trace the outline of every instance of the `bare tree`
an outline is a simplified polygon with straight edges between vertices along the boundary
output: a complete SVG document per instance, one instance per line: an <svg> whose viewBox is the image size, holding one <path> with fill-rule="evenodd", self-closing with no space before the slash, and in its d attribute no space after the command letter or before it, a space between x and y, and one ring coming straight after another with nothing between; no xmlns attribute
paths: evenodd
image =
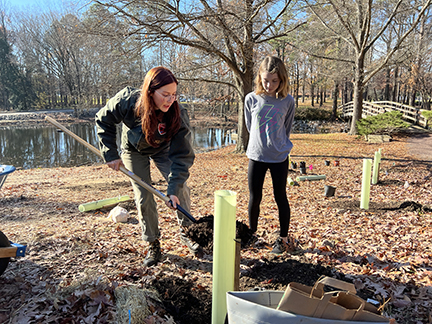
<svg viewBox="0 0 432 324"><path fill-rule="evenodd" d="M4 106L7 110L11 108L21 110L28 110L31 106L35 98L34 93L30 86L30 82L25 70L19 62L13 52L13 46L14 32L9 29L10 17L6 12L6 6L0 1L0 105Z"/></svg>
<svg viewBox="0 0 432 324"><path fill-rule="evenodd" d="M238 128L239 136L236 149L237 152L242 152L246 149L248 141L248 133L245 127L243 112L243 104L245 95L253 90L254 64L254 49L270 40L285 36L300 24L296 24L289 30L277 32L274 27L279 18L288 11L290 7L291 0L280 1L270 0L238 0L230 1L220 0L212 1L202 0L198 1L160 0L146 1L142 0L128 1L102 1L94 0L94 2L109 9L110 13L129 27L127 35L142 35L144 41L154 44L158 42L168 40L184 46L198 49L211 57L216 57L224 63L228 69L232 71L234 82L222 80L208 80L197 76L196 80L217 82L231 85L238 92L240 100L239 109L239 124ZM93 26L94 31L98 26ZM100 31L105 32L101 27Z"/></svg>
<svg viewBox="0 0 432 324"><path fill-rule="evenodd" d="M33 86L37 92L38 99L37 106L41 108L52 108L57 106L73 105L79 115L82 108L104 104L106 100L123 87L127 85L137 86L142 83L143 75L142 71L147 69L145 60L136 50L141 43L132 38L126 39L111 35L104 35L96 37L88 33L84 33L82 26L94 21L103 13L94 13L95 8L90 8L82 15L68 13L62 16L56 12L51 11L36 15L31 13L21 14L16 24L16 49L28 73L32 76ZM123 27L114 20L106 22L112 29L121 31Z"/></svg>
<svg viewBox="0 0 432 324"><path fill-rule="evenodd" d="M408 103L414 107L416 96L419 92L421 96L422 108L430 108L430 98L427 97L430 93L430 89L427 84L427 76L428 64L430 64L430 42L428 45L426 42L427 35L431 34L432 25L428 16L423 16L419 25L420 25L418 36L414 41L414 57L411 69L411 84L414 86Z"/></svg>
<svg viewBox="0 0 432 324"><path fill-rule="evenodd" d="M355 54L352 60L348 59L347 63L353 64L354 74L353 82L354 86L354 111L349 134L357 134L356 122L361 119L362 113L363 94L365 86L372 77L390 62L395 53L401 49L406 39L415 29L431 4L431 0L410 2L399 0L395 3L391 1L380 2L371 0L330 0L326 1L316 0L304 0L308 7L322 25L329 35L333 35L342 39L353 49ZM397 17L408 12L412 15L404 22L409 24L407 29L392 45L391 49L381 57L375 59L373 65L367 67L367 58L373 46L382 39L383 34ZM383 16L382 12L386 13L388 6L393 8L388 16Z"/></svg>

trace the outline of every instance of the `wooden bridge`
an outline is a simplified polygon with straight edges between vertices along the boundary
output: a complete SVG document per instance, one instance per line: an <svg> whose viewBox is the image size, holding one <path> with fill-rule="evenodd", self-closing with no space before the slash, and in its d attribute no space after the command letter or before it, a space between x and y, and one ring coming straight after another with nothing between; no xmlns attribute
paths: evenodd
<svg viewBox="0 0 432 324"><path fill-rule="evenodd" d="M395 102L387 101L379 101L373 102L363 101L362 119L363 118L376 115L390 111L399 111L403 114L402 118L406 121L412 123L412 124L421 126L425 128L427 127L427 119L420 113L424 110L407 105ZM344 118L352 117L354 108L353 103L352 101L338 107L338 110L342 110L341 117Z"/></svg>

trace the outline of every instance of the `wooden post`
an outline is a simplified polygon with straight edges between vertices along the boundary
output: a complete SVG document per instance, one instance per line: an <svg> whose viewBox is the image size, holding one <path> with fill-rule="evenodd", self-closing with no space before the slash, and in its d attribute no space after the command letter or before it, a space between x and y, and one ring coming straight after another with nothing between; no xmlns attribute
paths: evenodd
<svg viewBox="0 0 432 324"><path fill-rule="evenodd" d="M236 246L235 257L235 261L234 272L235 270L234 279L234 291L239 291L240 268L241 254L241 241L237 239L236 240Z"/></svg>
<svg viewBox="0 0 432 324"><path fill-rule="evenodd" d="M17 247L13 247L14 246L10 247L0 247L0 258L4 258L15 257L17 253Z"/></svg>

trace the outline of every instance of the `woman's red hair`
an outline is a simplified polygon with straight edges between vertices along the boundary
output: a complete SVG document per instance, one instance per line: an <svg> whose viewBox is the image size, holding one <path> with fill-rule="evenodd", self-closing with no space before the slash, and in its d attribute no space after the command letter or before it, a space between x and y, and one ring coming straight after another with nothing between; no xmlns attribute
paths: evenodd
<svg viewBox="0 0 432 324"><path fill-rule="evenodd" d="M153 147L157 147L161 144L155 142L155 135L159 121L156 114L157 109L152 96L156 90L168 84L174 83L178 84L177 80L171 71L164 67L159 66L151 69L146 75L142 84L140 97L139 97L135 106L135 115L141 119L142 130L148 143ZM166 118L166 134L165 141L170 141L173 136L177 133L180 127L180 107L176 99L165 114Z"/></svg>

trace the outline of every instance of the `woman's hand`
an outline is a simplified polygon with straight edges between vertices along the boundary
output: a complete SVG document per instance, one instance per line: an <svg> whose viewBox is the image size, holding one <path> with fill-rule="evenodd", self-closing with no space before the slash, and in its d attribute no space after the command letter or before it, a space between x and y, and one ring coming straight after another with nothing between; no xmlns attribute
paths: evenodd
<svg viewBox="0 0 432 324"><path fill-rule="evenodd" d="M109 167L114 170L118 171L122 165L124 168L124 165L121 159L117 159L106 163L108 166Z"/></svg>
<svg viewBox="0 0 432 324"><path fill-rule="evenodd" d="M173 195L171 195L169 196L170 200L171 201L167 201L166 204L168 207L174 210L176 210L177 209L177 205L181 203L180 202L177 196Z"/></svg>

